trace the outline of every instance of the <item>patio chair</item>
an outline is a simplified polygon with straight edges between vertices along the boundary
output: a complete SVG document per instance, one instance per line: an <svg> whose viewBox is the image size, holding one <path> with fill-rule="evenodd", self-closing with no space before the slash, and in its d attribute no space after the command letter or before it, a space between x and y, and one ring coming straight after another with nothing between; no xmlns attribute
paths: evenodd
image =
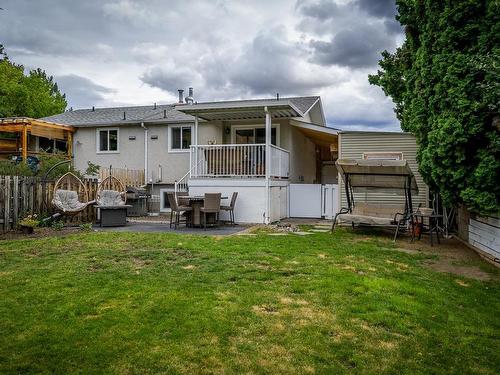
<svg viewBox="0 0 500 375"><path fill-rule="evenodd" d="M170 221L170 229L172 226L172 222L174 218L174 229L177 229L177 227L180 223L180 217L183 213L187 212L192 211L192 208L188 206L182 205L178 205L178 203L174 192L168 192L167 195L169 202L171 210ZM188 221L186 217L185 222L187 226ZM174 216L175 213L175 218Z"/></svg>
<svg viewBox="0 0 500 375"><path fill-rule="evenodd" d="M227 211L229 213L230 217L230 221L232 225L235 225L234 214L234 210L235 204L238 194L238 192L233 192L229 206L222 206L219 208L223 211Z"/></svg>
<svg viewBox="0 0 500 375"><path fill-rule="evenodd" d="M186 197L190 195L189 194L188 192L178 192L176 193L177 201L179 206L189 206L189 200L182 197Z"/></svg>
<svg viewBox="0 0 500 375"><path fill-rule="evenodd" d="M204 230L206 230L207 224L207 213L215 215L215 225L219 225L219 216L221 207L220 206L221 197L221 193L205 193L204 206L200 208L200 212L203 214Z"/></svg>

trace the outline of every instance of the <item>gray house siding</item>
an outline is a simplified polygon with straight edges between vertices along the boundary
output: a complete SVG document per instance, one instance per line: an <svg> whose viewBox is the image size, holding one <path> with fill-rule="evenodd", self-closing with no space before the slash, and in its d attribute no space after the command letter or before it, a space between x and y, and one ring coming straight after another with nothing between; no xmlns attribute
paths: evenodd
<svg viewBox="0 0 500 375"><path fill-rule="evenodd" d="M144 137L145 131L138 125L123 125L118 127L112 126L82 127L77 130L74 137L74 146L75 168L84 171L87 167L88 161L106 168L111 165L116 168L144 169ZM189 163L190 157L189 152L175 152L169 151L169 138L168 126L179 126L171 123L171 125L148 125L148 180L152 179L156 183L172 184L183 176L189 169ZM97 130L102 128L119 128L118 152L108 153L97 153ZM199 144L205 144L211 142L222 143L222 131L220 125L203 123L199 125ZM158 181L160 166L163 180Z"/></svg>
<svg viewBox="0 0 500 375"><path fill-rule="evenodd" d="M382 132L342 132L339 136L339 158L346 159L362 159L363 153L372 152L401 152L407 161L415 176L419 191L412 199L415 208L420 204L424 207L428 207L428 188L418 171L418 166L416 158L417 146L415 139L410 133ZM355 201L371 202L381 204L395 204L404 203L404 196L386 193L376 190L368 192L354 194ZM339 176L339 182L341 198L341 207L347 207L347 202L343 184L343 180Z"/></svg>

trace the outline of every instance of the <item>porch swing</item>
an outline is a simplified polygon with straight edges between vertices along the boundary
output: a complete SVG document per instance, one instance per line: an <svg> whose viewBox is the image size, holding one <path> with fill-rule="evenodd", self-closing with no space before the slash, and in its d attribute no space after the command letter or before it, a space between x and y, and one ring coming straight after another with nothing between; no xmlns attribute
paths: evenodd
<svg viewBox="0 0 500 375"><path fill-rule="evenodd" d="M112 175L112 167L110 166L108 176L102 180L98 187L96 197L96 207L99 211L100 221L100 226L122 226L126 225L126 221L127 209L133 206L126 204L126 190L124 185L119 179Z"/></svg>
<svg viewBox="0 0 500 375"><path fill-rule="evenodd" d="M410 223L413 209L412 198L412 193L418 193L418 187L414 176L406 160L374 160L352 159L340 159L335 162L344 182L344 188L346 196L347 206L343 208L336 214L332 224L332 233L338 221L358 226L371 226L391 228L395 229L394 241L396 239L400 230ZM372 196L372 200L378 200L382 193L394 203L376 204L365 202L355 202L355 193L360 197Z"/></svg>
<svg viewBox="0 0 500 375"><path fill-rule="evenodd" d="M88 191L82 181L77 176L70 172L68 172L58 179L54 187L52 203L58 214L52 216L52 219L61 215L66 216L74 216L80 213L87 207L95 203L95 200L89 201Z"/></svg>

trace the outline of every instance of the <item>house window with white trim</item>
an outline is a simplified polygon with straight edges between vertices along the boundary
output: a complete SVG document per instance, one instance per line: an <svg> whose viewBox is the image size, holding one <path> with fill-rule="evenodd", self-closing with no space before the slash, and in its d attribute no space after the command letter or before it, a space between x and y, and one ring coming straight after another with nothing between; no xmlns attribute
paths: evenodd
<svg viewBox="0 0 500 375"><path fill-rule="evenodd" d="M98 145L97 150L99 152L118 152L118 133L119 135L118 129L98 129L97 134Z"/></svg>
<svg viewBox="0 0 500 375"><path fill-rule="evenodd" d="M185 151L189 150L192 143L192 126L171 126L170 129L170 145L169 149L172 151Z"/></svg>

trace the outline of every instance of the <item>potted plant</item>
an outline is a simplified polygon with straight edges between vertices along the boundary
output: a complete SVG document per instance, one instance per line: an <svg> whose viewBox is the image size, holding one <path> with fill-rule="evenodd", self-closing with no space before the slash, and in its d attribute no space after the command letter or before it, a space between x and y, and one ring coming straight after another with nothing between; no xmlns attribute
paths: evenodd
<svg viewBox="0 0 500 375"><path fill-rule="evenodd" d="M24 234L29 234L33 233L35 226L36 228L39 224L36 213L32 215L27 215L26 217L19 221L19 225L21 230Z"/></svg>

